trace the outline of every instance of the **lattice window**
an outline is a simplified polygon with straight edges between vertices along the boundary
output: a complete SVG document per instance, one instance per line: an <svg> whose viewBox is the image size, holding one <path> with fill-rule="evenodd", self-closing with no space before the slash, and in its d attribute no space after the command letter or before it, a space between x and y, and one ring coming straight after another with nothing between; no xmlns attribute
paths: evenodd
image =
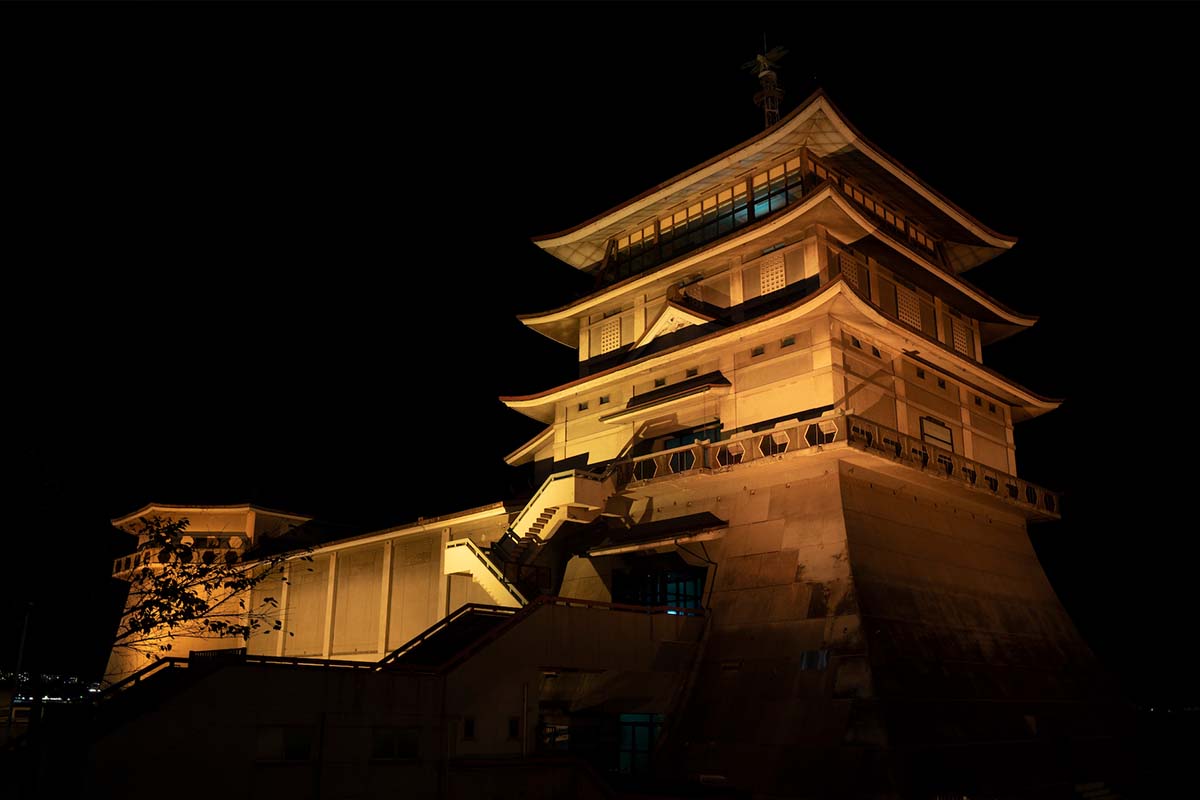
<svg viewBox="0 0 1200 800"><path fill-rule="evenodd" d="M970 355L969 339L971 338L971 330L969 326L957 319L951 318L952 340L954 350L962 354Z"/></svg>
<svg viewBox="0 0 1200 800"><path fill-rule="evenodd" d="M918 329L922 327L920 307L918 296L914 291L898 285L896 288L899 320Z"/></svg>
<svg viewBox="0 0 1200 800"><path fill-rule="evenodd" d="M850 286L856 290L861 290L860 277L860 264L855 260L843 254L839 254L839 266L845 280Z"/></svg>
<svg viewBox="0 0 1200 800"><path fill-rule="evenodd" d="M602 326L600 332L600 343L599 352L602 354L613 351L621 346L621 330L620 317L605 321Z"/></svg>
<svg viewBox="0 0 1200 800"><path fill-rule="evenodd" d="M786 277L784 257L782 253L770 255L763 260L760 269L760 293L764 295L783 288L786 284Z"/></svg>

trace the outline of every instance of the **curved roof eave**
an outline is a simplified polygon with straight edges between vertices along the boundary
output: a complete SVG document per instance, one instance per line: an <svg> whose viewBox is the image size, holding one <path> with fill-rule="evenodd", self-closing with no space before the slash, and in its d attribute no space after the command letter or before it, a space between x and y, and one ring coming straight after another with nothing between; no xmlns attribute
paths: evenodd
<svg viewBox="0 0 1200 800"><path fill-rule="evenodd" d="M940 208L983 242L1004 249L1011 248L1017 241L1016 237L998 233L976 219L922 180L906 167L862 135L842 114L823 91L818 89L776 125L692 168L647 190L625 202L563 231L531 237L534 243L546 250L577 241L611 223L620 215L632 216L640 210L676 190L688 179L697 179L736 162L736 155L749 156L784 136L819 110L824 110L830 122L840 129L848 144L863 153L927 200Z"/></svg>
<svg viewBox="0 0 1200 800"><path fill-rule="evenodd" d="M900 328L851 289L840 274L816 292L774 311L682 343L649 357L613 366L606 370L531 395L499 397L500 401L510 408L545 423L553 420L554 404L569 397L585 385L618 379L625 372L633 373L655 368L684 348L717 347L725 337L745 336L759 326L766 327L781 317L791 315L802 317L838 297L846 297L855 308L879 326L899 331L908 336L918 336L923 340L944 349L944 345L934 342L923 335ZM981 364L967 359L949 350L937 354L964 372L977 371L1007 390L1029 408L1031 417L1057 408L1063 400L1039 395Z"/></svg>
<svg viewBox="0 0 1200 800"><path fill-rule="evenodd" d="M866 217L834 185L828 184L815 190L793 209L784 211L715 242L652 271L632 276L602 291L552 310L530 314L517 315L517 320L534 329L565 320L627 292L652 283L674 273L683 272L699 261L719 255L744 243L753 236L761 235L789 223L811 210L821 202L830 199L867 234L874 234L881 240L940 280L995 314L998 320L1022 327L1028 327L1036 323L1037 317L1025 315L1008 308L957 276L939 268L923 256L910 249ZM567 341L544 332L550 338L569 345Z"/></svg>
<svg viewBox="0 0 1200 800"><path fill-rule="evenodd" d="M518 466L529 461L540 447L544 445L546 441L552 439L553 433L553 426L549 425L545 429L504 457L505 462L511 466Z"/></svg>

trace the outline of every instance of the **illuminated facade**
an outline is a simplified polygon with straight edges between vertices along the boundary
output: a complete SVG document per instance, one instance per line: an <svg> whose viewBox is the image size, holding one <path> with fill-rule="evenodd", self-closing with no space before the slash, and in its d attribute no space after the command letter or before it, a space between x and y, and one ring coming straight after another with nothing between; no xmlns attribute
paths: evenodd
<svg viewBox="0 0 1200 800"><path fill-rule="evenodd" d="M1013 246L872 145L819 92L762 134L606 213L536 244L572 267L595 274L596 291L555 310L521 317L530 328L579 351L579 380L504 403L547 427L506 459L537 474L540 487L528 502L492 506L316 547L312 563L293 562L289 582L264 586L259 596L282 597L281 625L295 635L255 638L246 659L214 674L192 699L257 707L240 785L260 785L263 765L302 784L314 773L372 797L400 785L466 798L489 787L507 797L552 790L583 797L607 784L666 794L688 787L766 796L1067 796L1078 782L1103 780L1108 741L1093 659L1053 592L1028 540L1026 522L1060 518L1058 495L1018 478L1012 426L1058 406L984 365L983 347L1035 323L974 288L963 275ZM233 677L269 674L303 692L325 686L320 713L249 695ZM345 719L340 762L313 744L338 739L329 717ZM290 667L286 659L334 659L323 671ZM102 744L97 764L119 758Z"/></svg>

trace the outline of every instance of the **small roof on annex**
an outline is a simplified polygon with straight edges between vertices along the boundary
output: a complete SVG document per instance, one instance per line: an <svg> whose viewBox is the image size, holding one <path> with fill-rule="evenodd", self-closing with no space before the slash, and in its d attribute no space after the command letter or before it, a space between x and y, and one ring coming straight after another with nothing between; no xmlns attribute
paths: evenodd
<svg viewBox="0 0 1200 800"><path fill-rule="evenodd" d="M135 511L109 521L114 527L123 528L145 517L157 515L168 516L211 515L245 515L252 512L266 516L283 519L296 523L308 522L311 516L292 513L248 503L228 504L208 504L190 505L168 504L152 502Z"/></svg>
<svg viewBox="0 0 1200 800"><path fill-rule="evenodd" d="M602 261L608 240L629 232L697 197L714 192L744 176L749 171L765 166L802 147L870 182L903 210L920 218L934 234L942 237L947 260L957 274L987 261L1012 247L1017 238L993 231L944 196L866 138L838 110L820 88L781 121L748 140L571 229L533 238L536 245L573 267L586 269Z"/></svg>

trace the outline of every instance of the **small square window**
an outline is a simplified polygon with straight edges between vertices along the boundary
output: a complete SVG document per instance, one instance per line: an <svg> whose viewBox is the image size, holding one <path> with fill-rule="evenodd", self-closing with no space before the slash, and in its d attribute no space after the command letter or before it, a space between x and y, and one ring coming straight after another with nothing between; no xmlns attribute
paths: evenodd
<svg viewBox="0 0 1200 800"><path fill-rule="evenodd" d="M752 348L751 353L751 357L757 357L763 355L765 352L765 345L760 345Z"/></svg>
<svg viewBox="0 0 1200 800"><path fill-rule="evenodd" d="M419 750L420 728L416 727L373 727L372 731L371 746L371 759L377 761L382 760L386 761L393 760L412 759L417 757Z"/></svg>
<svg viewBox="0 0 1200 800"><path fill-rule="evenodd" d="M654 388L662 387L666 385L666 377L662 378L656 378L654 381Z"/></svg>
<svg viewBox="0 0 1200 800"><path fill-rule="evenodd" d="M475 740L475 718L472 716L467 716L463 718L463 738L466 740Z"/></svg>
<svg viewBox="0 0 1200 800"><path fill-rule="evenodd" d="M946 387L946 383L944 379L939 378L938 380L937 378L937 384L939 389L945 389Z"/></svg>
<svg viewBox="0 0 1200 800"><path fill-rule="evenodd" d="M976 406L982 406L982 400L979 396L975 396L974 398L974 402Z"/></svg>
<svg viewBox="0 0 1200 800"><path fill-rule="evenodd" d="M795 335L790 335L781 339L780 346L785 347L793 346L795 343Z"/></svg>
<svg viewBox="0 0 1200 800"><path fill-rule="evenodd" d="M693 367L686 370L686 377L694 377L698 375L698 368Z"/></svg>
<svg viewBox="0 0 1200 800"><path fill-rule="evenodd" d="M925 379L926 375L924 369L920 368L916 368L916 375L918 379Z"/></svg>
<svg viewBox="0 0 1200 800"><path fill-rule="evenodd" d="M992 414L997 412L997 408L995 404L993 403L989 403L989 410Z"/></svg>
<svg viewBox="0 0 1200 800"><path fill-rule="evenodd" d="M587 410L589 406L588 402L580 402L578 406L577 410L581 412Z"/></svg>
<svg viewBox="0 0 1200 800"><path fill-rule="evenodd" d="M880 358L881 356L880 352L877 347L873 346L871 348L872 355L877 358Z"/></svg>
<svg viewBox="0 0 1200 800"><path fill-rule="evenodd" d="M608 404L610 401L610 395L604 395L599 397L599 404L602 405Z"/></svg>
<svg viewBox="0 0 1200 800"><path fill-rule="evenodd" d="M862 346L859 340L855 337L851 335L851 343L853 347L861 349Z"/></svg>

